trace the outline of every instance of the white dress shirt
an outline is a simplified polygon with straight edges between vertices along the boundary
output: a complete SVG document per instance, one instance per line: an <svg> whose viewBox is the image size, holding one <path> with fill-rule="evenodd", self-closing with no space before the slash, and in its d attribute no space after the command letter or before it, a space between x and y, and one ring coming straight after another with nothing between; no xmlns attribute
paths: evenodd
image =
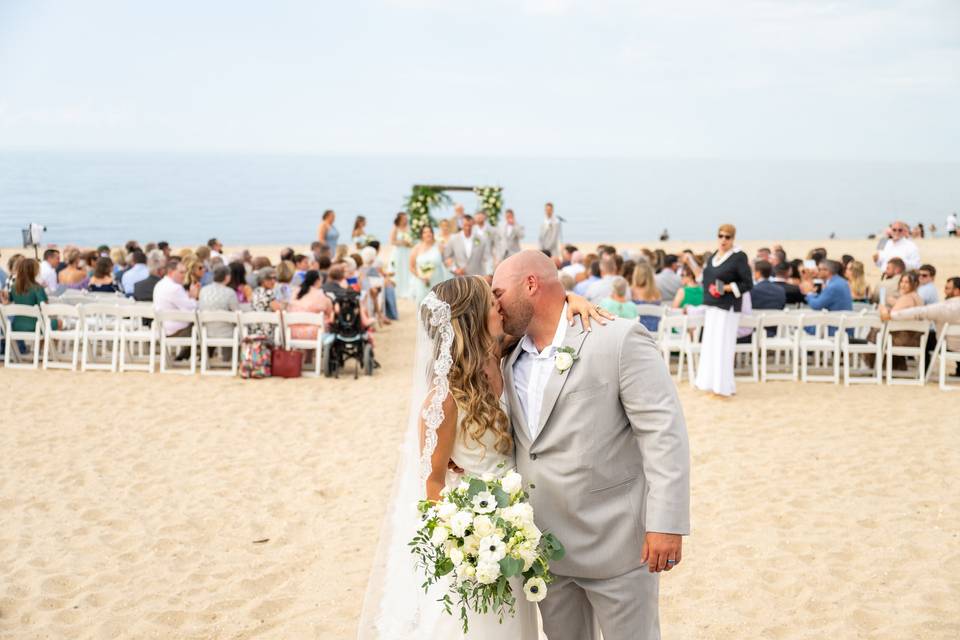
<svg viewBox="0 0 960 640"><path fill-rule="evenodd" d="M921 265L921 260L918 247L910 238L901 238L896 240L890 240L886 242L882 250L879 251L877 263L878 268L882 271L886 268L887 262L894 257L898 257L902 259L907 270L911 270L918 269Z"/></svg>
<svg viewBox="0 0 960 640"><path fill-rule="evenodd" d="M197 301L190 297L182 285L175 282L169 277L164 277L155 285L153 296L153 303L155 311L191 311L196 310L198 305ZM191 323L184 322L166 321L163 328L167 337L189 326Z"/></svg>
<svg viewBox="0 0 960 640"><path fill-rule="evenodd" d="M532 439L537 436L544 393L550 375L559 375L554 364L554 357L558 349L563 346L567 328L567 304L565 304L553 340L542 352L538 351L532 339L525 335L520 342L521 353L513 364L514 384L526 421Z"/></svg>
<svg viewBox="0 0 960 640"><path fill-rule="evenodd" d="M475 237L476 230L474 228L471 232L471 236L469 237L462 233L460 234L463 239L464 251L468 260L469 260L472 254L473 246L473 241Z"/></svg>
<svg viewBox="0 0 960 640"><path fill-rule="evenodd" d="M40 274L39 279L48 294L55 294L59 287L57 271L46 260L42 260L40 264Z"/></svg>

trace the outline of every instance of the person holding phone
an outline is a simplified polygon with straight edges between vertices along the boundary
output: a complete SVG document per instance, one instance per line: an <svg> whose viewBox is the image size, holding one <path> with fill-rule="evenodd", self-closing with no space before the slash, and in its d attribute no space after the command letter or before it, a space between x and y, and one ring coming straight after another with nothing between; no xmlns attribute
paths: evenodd
<svg viewBox="0 0 960 640"><path fill-rule="evenodd" d="M706 308L701 349L701 358L695 384L699 389L723 396L733 395L735 391L734 370L734 354L737 338L737 332L743 296L753 285L752 272L746 255L734 245L736 230L732 224L723 224L718 229L718 249L709 258L704 265L702 281L703 293L703 304Z"/></svg>

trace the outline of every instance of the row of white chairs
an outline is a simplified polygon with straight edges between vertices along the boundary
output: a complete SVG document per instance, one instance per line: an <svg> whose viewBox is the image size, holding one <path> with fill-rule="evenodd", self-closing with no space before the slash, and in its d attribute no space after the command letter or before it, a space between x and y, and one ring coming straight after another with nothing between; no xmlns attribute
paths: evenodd
<svg viewBox="0 0 960 640"><path fill-rule="evenodd" d="M15 304L0 306L0 325L5 345L3 363L8 368L50 369L128 371L155 371L158 354L160 372L196 373L198 347L200 351L200 375L237 375L240 345L243 338L267 326L275 343L280 344L282 326L288 348L314 352L314 370L304 375L320 376L323 350L324 314L297 312L165 311L155 311L149 303L121 304L42 304L38 307ZM229 349L229 368L212 366L209 355L212 349ZM183 336L169 336L159 328L169 322L190 325L190 334ZM316 339L297 339L292 336L292 326L317 326ZM34 318L36 322L33 331L13 331L14 317ZM189 350L189 360L183 367L176 367L171 351L177 350ZM21 354L18 343L30 347L28 354Z"/></svg>
<svg viewBox="0 0 960 640"><path fill-rule="evenodd" d="M947 337L960 337L960 325L946 325L939 337L928 369L926 348L930 323L926 321L882 321L878 314L865 310L861 312L765 312L739 315L739 328L749 329L749 341L736 343L735 357L738 362L738 378L756 382L779 379L805 382L824 381L840 384L841 376L844 384L866 383L881 384L886 379L887 384L925 384L933 375L933 364L939 359L939 383L941 389L948 389L946 363L960 361L960 352L948 350ZM692 385L700 355L704 316L700 314L676 314L664 313L654 334L666 364L670 366L676 353L676 378L681 383L685 372ZM893 366L895 356L914 357L917 363L915 374L908 377L896 376ZM919 333L919 346L899 346L894 344L894 331ZM874 358L873 366L864 366L864 355ZM876 330L873 342L865 341L871 330Z"/></svg>

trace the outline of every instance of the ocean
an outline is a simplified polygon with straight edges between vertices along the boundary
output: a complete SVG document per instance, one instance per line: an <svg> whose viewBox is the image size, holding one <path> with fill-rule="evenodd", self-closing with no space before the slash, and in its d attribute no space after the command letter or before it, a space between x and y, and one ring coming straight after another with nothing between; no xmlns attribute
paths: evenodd
<svg viewBox="0 0 960 640"><path fill-rule="evenodd" d="M772 160L573 158L486 158L478 157L258 155L202 153L0 152L0 246L20 245L20 229L32 221L47 226L44 242L92 245L166 240L176 245L197 245L216 235L227 245L308 243L314 239L323 209L336 209L341 237L349 235L355 215L366 215L369 232L384 240L413 183L503 187L505 205L514 209L530 240L535 239L545 201L553 201L557 214L565 219L564 238L582 241L655 241L665 228L675 240L709 238L720 223L734 222L742 239L821 239L829 236L863 238L897 218L942 227L947 214L960 208L960 163L932 163ZM476 201L472 193L451 193L471 211Z"/></svg>

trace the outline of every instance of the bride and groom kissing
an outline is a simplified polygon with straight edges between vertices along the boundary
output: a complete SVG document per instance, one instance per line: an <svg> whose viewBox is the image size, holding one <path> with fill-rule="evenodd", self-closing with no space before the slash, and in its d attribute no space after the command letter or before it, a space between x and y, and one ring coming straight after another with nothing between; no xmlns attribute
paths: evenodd
<svg viewBox="0 0 960 640"><path fill-rule="evenodd" d="M584 299L566 295L552 261L540 252L526 250L501 262L490 285L478 277L458 277L436 285L420 307L419 320L427 369L415 369L415 381L426 379L415 399L404 452L361 618L360 638L465 638L456 617L445 614L435 594L410 594L417 577L409 575L409 551L403 557L408 515L417 498L438 499L442 490L460 482L453 466L474 477L515 467L528 485L537 528L557 535L567 554L549 567L555 578L539 605L517 598L516 615L500 620L493 614L471 614L468 637L473 639L538 639L537 605L548 640L616 640L659 638L658 591L660 572L672 570L682 559L682 536L689 533L689 451L685 423L676 390L653 339L640 324L623 320L604 321ZM440 415L423 411L438 390L443 396ZM438 385L434 373L443 359L447 376ZM520 336L519 342L506 343L505 336Z"/></svg>

